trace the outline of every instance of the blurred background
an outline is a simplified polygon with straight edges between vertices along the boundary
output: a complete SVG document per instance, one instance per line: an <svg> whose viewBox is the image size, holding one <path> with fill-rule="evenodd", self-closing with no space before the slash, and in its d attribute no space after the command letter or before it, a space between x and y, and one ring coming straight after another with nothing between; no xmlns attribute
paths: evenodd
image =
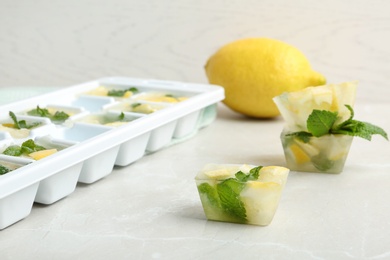
<svg viewBox="0 0 390 260"><path fill-rule="evenodd" d="M293 1L275 0L217 0L211 1L173 0L169 1L147 0L138 1L130 0L70 0L66 1L52 0L0 0L0 90L18 87L33 87L68 86L108 76L122 76L202 83L208 82L203 68L208 58L220 47L228 42L247 37L267 37L282 40L300 49L311 62L313 68L325 75L330 83L353 80L359 80L357 99L369 102L387 102L390 95L390 1L378 0L339 1L335 0L322 1L298 0Z"/></svg>

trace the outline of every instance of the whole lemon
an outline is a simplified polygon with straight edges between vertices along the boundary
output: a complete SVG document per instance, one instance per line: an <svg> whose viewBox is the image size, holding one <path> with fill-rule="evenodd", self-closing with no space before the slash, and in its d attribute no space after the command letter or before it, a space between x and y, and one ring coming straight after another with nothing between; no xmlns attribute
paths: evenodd
<svg viewBox="0 0 390 260"><path fill-rule="evenodd" d="M301 51L294 47L281 41L267 38L249 38L235 41L228 44L219 49L215 54L210 57L205 66L207 76L210 83L224 87L226 97L223 102L232 109L238 112L248 116L260 118L271 118L279 115L279 111L273 101L272 98L285 92L297 91L306 87L322 85L326 83L324 76L312 69L309 62Z"/></svg>

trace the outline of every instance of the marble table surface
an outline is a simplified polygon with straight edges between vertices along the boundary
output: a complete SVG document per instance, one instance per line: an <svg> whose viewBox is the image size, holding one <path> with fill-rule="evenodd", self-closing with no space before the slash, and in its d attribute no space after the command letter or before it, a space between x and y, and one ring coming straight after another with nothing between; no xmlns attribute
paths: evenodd
<svg viewBox="0 0 390 260"><path fill-rule="evenodd" d="M344 170L341 174L326 174L291 172L276 214L271 224L265 227L206 221L193 178L205 163L245 163L259 165L285 165L279 134L283 127L283 119L255 120L236 114L220 103L216 121L190 139L144 157L128 167L116 167L111 175L91 185L79 185L71 195L49 206L35 205L27 218L0 231L0 259L252 259L390 259L390 143L376 135L371 142L355 137ZM246 0L222 1L123 1L54 1L44 0L29 2L3 0L0 9L0 102L4 103L83 82L109 76L122 76L202 83L208 83L203 67L207 59L218 47L232 40L248 37L267 37L280 39L294 45L304 52L315 69L322 72L331 83L353 80L359 81L355 110L356 119L373 123L390 132L390 85L390 51L390 1L339 1L333 0L315 3L309 0L291 1L256 1Z"/></svg>

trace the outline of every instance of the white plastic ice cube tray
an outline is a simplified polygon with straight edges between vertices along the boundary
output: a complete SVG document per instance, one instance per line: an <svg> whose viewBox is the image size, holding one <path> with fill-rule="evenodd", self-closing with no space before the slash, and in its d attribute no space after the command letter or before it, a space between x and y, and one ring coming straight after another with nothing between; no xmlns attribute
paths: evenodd
<svg viewBox="0 0 390 260"><path fill-rule="evenodd" d="M71 194L75 189L78 182L90 184L110 174L115 165L124 166L131 164L149 152L154 152L174 142L184 140L200 129L212 123L216 116L216 103L224 98L223 88L217 86L176 82L114 77L116 78L105 78L70 87L64 89L0 107L0 124L13 123L8 112L13 111L19 120L25 120L29 123L40 121L40 126L29 131L27 137L21 138L0 128L0 150L1 154L9 145L18 145L29 139L47 148L56 148L58 152L37 161L30 158L16 157L0 154L0 163L14 164L19 168L0 176L0 230L28 216L34 203L51 204ZM55 124L47 118L30 116L25 112L38 107L68 112L72 115L65 123ZM126 98L91 95L87 93L101 86L114 90L136 87L140 92ZM137 99L149 93L158 93L189 97L185 100L177 103L151 102ZM145 114L126 111L125 106L133 102L145 102L151 105L160 106L156 112ZM115 117L122 113L129 122L119 127L107 126L98 123L101 116Z"/></svg>

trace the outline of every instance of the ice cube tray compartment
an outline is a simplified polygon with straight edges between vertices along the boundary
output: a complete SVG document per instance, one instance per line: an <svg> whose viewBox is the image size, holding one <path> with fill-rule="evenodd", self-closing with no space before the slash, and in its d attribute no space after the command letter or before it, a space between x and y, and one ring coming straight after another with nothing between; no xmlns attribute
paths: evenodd
<svg viewBox="0 0 390 260"><path fill-rule="evenodd" d="M19 139L32 138L54 131L55 126L51 123L50 119L46 118L31 116L27 116L17 112L14 114L18 123L25 122L26 125L32 128L23 128L21 129L15 128L14 123L10 115L3 115L0 120L0 132L7 132L15 139Z"/></svg>
<svg viewBox="0 0 390 260"><path fill-rule="evenodd" d="M69 120L75 119L88 113L83 107L79 107L63 105L57 105L47 104L47 105L42 103L23 111L22 115L38 116L46 118L48 118L52 123L57 124L62 124L64 121ZM68 118L64 118L56 117L56 113L65 113L70 116Z"/></svg>
<svg viewBox="0 0 390 260"><path fill-rule="evenodd" d="M24 141L31 139L48 149L57 148L57 152L37 161L27 157L16 157L0 154L0 163L19 165L13 170L0 176L0 230L25 218L30 214L34 203L52 204L72 194L78 183L91 184L108 176L115 166L126 166L137 161L149 152L157 152L161 149L195 134L200 129L212 123L216 116L216 103L224 99L224 93L221 87L210 85L117 77L101 79L69 87L21 101L1 106L0 113L0 153L11 145L21 145ZM22 129L21 133L9 129L13 121L9 114L11 110L19 120L24 120L27 124L38 122L39 126L28 130ZM69 114L68 119L60 121L50 117L42 117L29 111L39 108L49 110L52 116L57 110ZM139 105L143 105L138 111L131 109ZM153 110L148 112L149 107Z"/></svg>

